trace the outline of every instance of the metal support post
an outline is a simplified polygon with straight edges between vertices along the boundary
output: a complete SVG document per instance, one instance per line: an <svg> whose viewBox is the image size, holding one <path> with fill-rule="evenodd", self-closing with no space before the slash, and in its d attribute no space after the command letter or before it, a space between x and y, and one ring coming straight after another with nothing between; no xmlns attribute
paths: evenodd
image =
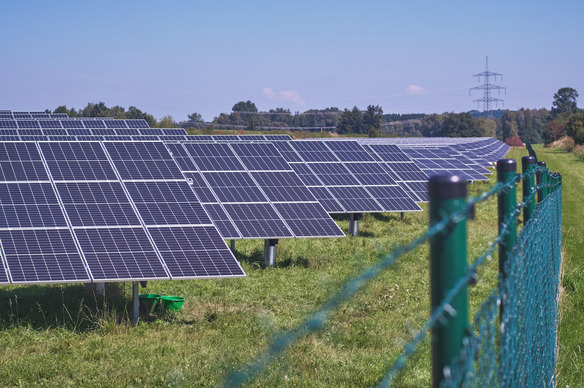
<svg viewBox="0 0 584 388"><path fill-rule="evenodd" d="M265 266L269 266L271 267L275 266L276 258L276 247L278 243L278 239L267 239L265 240L264 249L264 256Z"/></svg>
<svg viewBox="0 0 584 388"><path fill-rule="evenodd" d="M546 184L548 180L547 173L546 163L545 161L541 161L536 164L539 166L546 168L546 171L539 171L537 174L538 179L537 184L539 185ZM541 188L538 192L538 203L543 201L547 195L548 193L548 189L546 188Z"/></svg>
<svg viewBox="0 0 584 388"><path fill-rule="evenodd" d="M352 236L356 236L358 235L359 227L359 221L361 218L361 213L351 213L350 216L349 234Z"/></svg>
<svg viewBox="0 0 584 388"><path fill-rule="evenodd" d="M235 240L231 240L230 243L230 249L234 254L235 252Z"/></svg>
<svg viewBox="0 0 584 388"><path fill-rule="evenodd" d="M498 228L499 234L502 238L499 244L499 271L502 281L505 282L507 277L506 265L511 256L514 245L515 247L517 236L517 204L516 181L507 189L498 193ZM502 159L497 162L497 179L498 183L510 181L517 177L516 172L516 162L512 159ZM500 343L507 344L505 323L506 318L504 313L508 298L507 294L503 293L499 310L500 318ZM506 376L501 367L500 386L507 386ZM510 352L506 347L500 345L501 359L506 359L502 352ZM502 230L506 227L505 231Z"/></svg>
<svg viewBox="0 0 584 388"><path fill-rule="evenodd" d="M139 282L137 281L133 281L132 283L133 305L133 319L132 321L134 326L138 324L139 316Z"/></svg>
<svg viewBox="0 0 584 388"><path fill-rule="evenodd" d="M535 158L532 156L526 156L521 158L522 166L522 171L524 175L522 186L523 202L526 202L526 205L523 211L523 226L531 219L532 215L535 210L535 197L532 197L529 201L528 198L535 185L535 179L533 171L534 171L536 162Z"/></svg>
<svg viewBox="0 0 584 388"><path fill-rule="evenodd" d="M401 220L403 221L404 219L405 213L403 212L401 212L400 215Z"/></svg>
<svg viewBox="0 0 584 388"><path fill-rule="evenodd" d="M442 304L444 298L448 293L467 272L467 262L466 257L467 245L466 217L456 223L451 223L444 232L438 234L430 239L431 303L432 312ZM454 358L459 355L463 340L468 328L468 290L466 285L457 296L451 301L450 306L443 318L436 325L432 330L433 386L438 388L445 376L445 372L450 366ZM466 207L467 185L466 181L458 176L448 175L432 176L429 181L430 211L430 227L434 226L445 217L449 217Z"/></svg>

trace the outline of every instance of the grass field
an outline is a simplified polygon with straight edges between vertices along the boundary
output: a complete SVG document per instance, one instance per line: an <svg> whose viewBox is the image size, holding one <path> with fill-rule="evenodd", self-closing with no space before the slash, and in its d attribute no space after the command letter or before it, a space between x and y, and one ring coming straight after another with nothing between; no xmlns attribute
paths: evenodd
<svg viewBox="0 0 584 388"><path fill-rule="evenodd" d="M428 227L427 204L422 212L408 214L401 221L398 214L365 215L360 224L360 236L337 239L281 240L277 247L277 268L262 268L264 241L237 241L236 254L248 275L246 279L151 282L141 292L184 296L186 300L183 312L145 317L136 328L128 324L127 302L131 292L130 284L114 285L109 291L107 304L91 295L80 285L46 286L13 286L0 288L0 347L6 350L0 354L0 386L214 386L222 382L228 372L261 354L279 331L294 327L339 290L344 283L375 262L382 255L422 234ZM248 385L267 387L343 387L376 385L429 315L429 280L428 247L424 245L400 259L336 312L323 330L298 341ZM584 330L581 320L584 304L581 254L584 242L583 211L579 203L584 187L584 164L571 155L556 150L538 148L539 160L546 160L550 169L564 174L564 239L565 253L560 335L559 386L578 386L584 379L584 362L581 351ZM476 220L469 222L469 261L478 257L497 236L496 201L492 199L478 206ZM425 339L394 385L401 387L429 386L431 374L429 340ZM470 289L472 314L496 283L497 263L496 258L480 269L478 283ZM492 183L470 184L471 194L483 193ZM337 223L348 233L348 217L337 217ZM523 150L512 150L510 156L518 159L527 153Z"/></svg>

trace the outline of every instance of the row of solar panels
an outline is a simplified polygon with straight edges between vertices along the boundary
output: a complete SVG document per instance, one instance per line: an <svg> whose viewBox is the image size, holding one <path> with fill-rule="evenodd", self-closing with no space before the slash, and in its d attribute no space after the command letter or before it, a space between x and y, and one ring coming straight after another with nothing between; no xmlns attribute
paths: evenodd
<svg viewBox="0 0 584 388"><path fill-rule="evenodd" d="M35 112L24 112L16 111L18 112L13 112L9 110L0 110L0 119L49 119L47 118L56 119L67 119L70 117L64 113L57 113Z"/></svg>
<svg viewBox="0 0 584 388"><path fill-rule="evenodd" d="M0 128L13 129L73 129L96 129L100 128L125 129L132 128L136 129L143 128L149 128L148 123L142 119L132 119L122 120L112 119L106 120L93 118L73 119L15 119L17 120L3 119L0 116Z"/></svg>
<svg viewBox="0 0 584 388"><path fill-rule="evenodd" d="M41 143L21 142L13 143L0 143L0 242L2 250L2 264L0 268L0 283L36 283L141 280L246 276L183 177L176 164L161 142L51 142Z"/></svg>

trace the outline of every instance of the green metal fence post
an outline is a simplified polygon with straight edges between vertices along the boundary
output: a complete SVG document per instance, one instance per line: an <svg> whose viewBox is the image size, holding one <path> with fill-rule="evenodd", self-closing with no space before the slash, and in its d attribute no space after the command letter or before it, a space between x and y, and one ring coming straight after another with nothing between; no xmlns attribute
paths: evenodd
<svg viewBox="0 0 584 388"><path fill-rule="evenodd" d="M505 220L511 213L515 212L517 207L516 187L514 183L509 189L503 191L498 194L498 219L499 233L500 235L505 224ZM499 272L503 275L503 279L505 279L504 265L510 255L512 249L516 243L517 233L517 221L516 217L512 217L509 221L509 225L503 236L501 243L499 245ZM507 182L516 176L516 162L512 159L502 159L497 162L497 182Z"/></svg>
<svg viewBox="0 0 584 388"><path fill-rule="evenodd" d="M465 274L467 269L467 246L466 217L457 223L449 225L446 231L430 238L431 296L432 312L440 305L447 294ZM433 381L433 386L438 387L445 376L445 372L450 366L454 357L459 355L462 344L468 325L468 291L466 285L463 290L453 299L450 305L453 310L448 314L432 329ZM430 211L430 226L435 225L445 217L448 217L466 207L467 184L465 180L457 176L433 176L429 181Z"/></svg>
<svg viewBox="0 0 584 388"><path fill-rule="evenodd" d="M538 175L538 180L537 185L547 184L548 179L547 178L547 173L546 162L542 161L537 163L537 165L545 168L545 171L539 171L537 175ZM547 188L540 188L538 192L538 203L544 200L547 195L548 191Z"/></svg>
<svg viewBox="0 0 584 388"><path fill-rule="evenodd" d="M504 286L506 283L507 274L505 267L508 260L510 258L517 239L517 217L514 215L517 209L517 200L516 185L515 182L507 189L498 193L498 226L499 234L502 238L499 244L499 270ZM497 162L497 179L498 183L508 182L517 177L516 172L516 162L512 159L502 159ZM503 291L499 312L500 316L500 343L503 344L507 343L504 311L508 297L506 291ZM503 387L508 385L506 374L508 370L513 370L507 365L500 365L499 373L500 377L499 385ZM500 350L501 354L499 359L504 360L509 359L509 355L503 353L508 351L505 345L501 345ZM503 227L508 227L504 231ZM505 285L502 290L506 290Z"/></svg>
<svg viewBox="0 0 584 388"><path fill-rule="evenodd" d="M532 215L535 210L535 197L528 200L528 198L535 185L535 178L533 172L535 168L536 159L532 156L526 156L521 158L522 166L522 171L524 175L522 185L523 202L527 202L523 212L523 223L524 225L528 222Z"/></svg>

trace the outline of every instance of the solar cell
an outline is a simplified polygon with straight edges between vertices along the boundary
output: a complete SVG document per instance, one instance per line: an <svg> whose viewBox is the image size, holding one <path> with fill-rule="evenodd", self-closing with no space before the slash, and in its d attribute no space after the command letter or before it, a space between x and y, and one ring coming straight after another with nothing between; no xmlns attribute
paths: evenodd
<svg viewBox="0 0 584 388"><path fill-rule="evenodd" d="M147 120L139 119L130 119L125 121L128 128L142 128L146 129L150 127L146 121Z"/></svg>
<svg viewBox="0 0 584 388"><path fill-rule="evenodd" d="M382 185L396 185L396 183L378 163L344 163L345 167L356 177L360 184L368 186L373 185L377 186Z"/></svg>
<svg viewBox="0 0 584 388"><path fill-rule="evenodd" d="M310 167L321 181L327 186L341 186L358 185L360 184L354 176L340 163L311 163Z"/></svg>
<svg viewBox="0 0 584 388"><path fill-rule="evenodd" d="M81 120L69 119L71 120L60 120L60 122L63 128L70 129L86 129L82 133L73 131L69 131L70 134L75 135L91 135L91 132L89 128L85 128L84 124L83 126L83 121Z"/></svg>
<svg viewBox="0 0 584 388"><path fill-rule="evenodd" d="M120 129L128 129L128 127L126 124L126 120L119 120L113 119L115 120L104 120L104 124L107 128ZM135 134L138 134L138 131L135 131Z"/></svg>

